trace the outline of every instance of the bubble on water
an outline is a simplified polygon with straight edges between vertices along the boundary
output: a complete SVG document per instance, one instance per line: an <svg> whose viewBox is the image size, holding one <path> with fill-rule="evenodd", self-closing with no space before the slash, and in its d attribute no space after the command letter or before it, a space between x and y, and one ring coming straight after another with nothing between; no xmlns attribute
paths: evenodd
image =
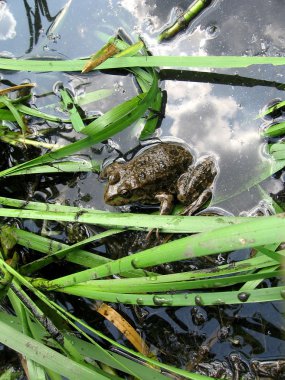
<svg viewBox="0 0 285 380"><path fill-rule="evenodd" d="M119 82L115 82L114 85L115 92L118 92L122 94L125 94L126 90L124 89L123 82L121 81L117 81Z"/></svg>
<svg viewBox="0 0 285 380"><path fill-rule="evenodd" d="M262 41L260 45L262 51L265 52L268 48L268 46L266 42Z"/></svg>
<svg viewBox="0 0 285 380"><path fill-rule="evenodd" d="M206 29L206 38L208 39L212 39L216 38L219 34L220 33L220 29L217 25L211 24L213 25L209 25Z"/></svg>
<svg viewBox="0 0 285 380"><path fill-rule="evenodd" d="M47 35L48 39L54 43L56 43L58 39L59 40L61 37L61 35L57 34L51 33Z"/></svg>
<svg viewBox="0 0 285 380"><path fill-rule="evenodd" d="M64 88L63 83L64 82L58 81L54 83L53 88L53 92L57 95L61 94L60 93L60 89L61 90Z"/></svg>

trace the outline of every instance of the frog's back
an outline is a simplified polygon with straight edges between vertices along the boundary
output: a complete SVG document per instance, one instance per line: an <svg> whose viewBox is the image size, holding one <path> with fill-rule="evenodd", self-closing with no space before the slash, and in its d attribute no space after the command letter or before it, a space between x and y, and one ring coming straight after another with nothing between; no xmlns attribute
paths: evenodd
<svg viewBox="0 0 285 380"><path fill-rule="evenodd" d="M190 152L180 145L169 143L161 143L149 148L133 159L131 172L136 175L140 187L155 183L159 186L159 180L164 187L166 181L174 181L191 165L193 157Z"/></svg>

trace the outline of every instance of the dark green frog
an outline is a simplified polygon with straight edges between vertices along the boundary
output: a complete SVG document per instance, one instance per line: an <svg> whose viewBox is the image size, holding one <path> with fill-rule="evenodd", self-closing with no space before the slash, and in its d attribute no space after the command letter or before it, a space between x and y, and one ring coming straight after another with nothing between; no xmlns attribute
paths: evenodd
<svg viewBox="0 0 285 380"><path fill-rule="evenodd" d="M211 197L213 181L217 173L217 169L213 159L211 157L207 157L202 160L198 161L196 165L192 165L193 160L193 156L187 149L180 145L172 143L160 143L145 150L130 161L121 163L115 162L104 168L100 175L101 179L107 179L108 183L105 188L104 199L107 204L115 206L119 206L139 202L145 204L160 204L160 214L170 214L175 198L182 202L186 207L184 213L189 215L195 212L204 203Z"/></svg>

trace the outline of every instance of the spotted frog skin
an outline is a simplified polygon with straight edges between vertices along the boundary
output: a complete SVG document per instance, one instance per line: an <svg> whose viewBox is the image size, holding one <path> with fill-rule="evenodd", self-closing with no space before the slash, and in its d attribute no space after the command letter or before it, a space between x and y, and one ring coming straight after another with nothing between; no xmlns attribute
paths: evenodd
<svg viewBox="0 0 285 380"><path fill-rule="evenodd" d="M130 161L121 163L115 162L109 165L101 171L100 178L108 180L104 194L104 199L107 204L114 206L120 206L137 202L145 204L160 204L160 214L168 214L171 212L175 197L186 206L183 214L191 215L204 203L211 197L213 181L217 173L216 165L211 157L207 157L193 165L193 157L187 149L180 145L172 143L159 143L145 150Z"/></svg>

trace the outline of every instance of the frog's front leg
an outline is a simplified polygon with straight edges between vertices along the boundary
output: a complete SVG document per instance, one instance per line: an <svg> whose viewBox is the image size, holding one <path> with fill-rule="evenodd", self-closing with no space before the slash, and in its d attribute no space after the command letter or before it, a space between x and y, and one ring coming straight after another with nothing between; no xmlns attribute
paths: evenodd
<svg viewBox="0 0 285 380"><path fill-rule="evenodd" d="M160 204L160 215L168 215L171 213L173 206L173 202L174 198L172 194L171 194L160 192L161 193L157 193L154 197ZM153 229L151 229L148 233L146 237L147 240L150 240L150 238L154 231L155 231L156 237L158 241L160 239L159 234L159 229L157 228Z"/></svg>
<svg viewBox="0 0 285 380"><path fill-rule="evenodd" d="M172 194L166 193L160 192L162 193L158 193L155 195L155 199L159 201L160 205L160 215L168 215L171 213L173 206L173 202L174 198Z"/></svg>
<svg viewBox="0 0 285 380"><path fill-rule="evenodd" d="M214 180L217 174L217 168L214 159L211 157L207 157L198 162L194 168L189 168L187 172L181 175L177 183L177 198L188 207L183 211L183 215L190 215L197 211L212 195L212 189Z"/></svg>

